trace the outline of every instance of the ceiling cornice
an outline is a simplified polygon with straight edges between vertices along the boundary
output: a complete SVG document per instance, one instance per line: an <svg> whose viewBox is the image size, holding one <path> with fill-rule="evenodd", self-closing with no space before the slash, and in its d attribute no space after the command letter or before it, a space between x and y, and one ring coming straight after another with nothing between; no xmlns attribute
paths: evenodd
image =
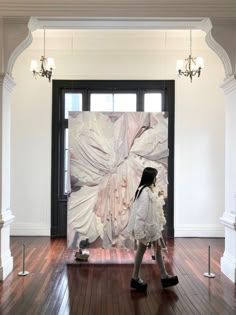
<svg viewBox="0 0 236 315"><path fill-rule="evenodd" d="M62 28L67 29L75 28L82 29L190 29L188 28L196 29L200 29L204 28L205 24L209 23L211 26L211 23L208 18L199 17L191 18L125 18L82 18L78 17L74 18L66 17L68 18L52 17L38 17L36 18L32 17L29 22L37 28L47 28L58 29Z"/></svg>
<svg viewBox="0 0 236 315"><path fill-rule="evenodd" d="M129 17L180 17L190 16L217 17L236 17L236 2L232 0L218 1L220 0L191 1L191 3L187 0L136 0L111 1L105 0L72 0L68 1L56 0L52 2L23 0L15 1L10 0L6 1L0 1L0 8L1 16L20 16L24 15L35 16L59 16L70 17L74 16L81 17L120 17L124 16Z"/></svg>

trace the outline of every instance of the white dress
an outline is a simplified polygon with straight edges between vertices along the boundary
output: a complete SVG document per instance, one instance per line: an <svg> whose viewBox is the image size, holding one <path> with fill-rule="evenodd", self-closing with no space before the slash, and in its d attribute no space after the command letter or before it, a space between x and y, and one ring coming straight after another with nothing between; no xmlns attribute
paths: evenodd
<svg viewBox="0 0 236 315"><path fill-rule="evenodd" d="M145 244L152 241L158 240L162 235L163 225L167 224L163 211L163 205L164 203L162 198L158 196L158 192L152 192L150 188L145 187L142 191L138 199L136 199L133 205L128 225L128 230L130 234L131 234L138 240Z"/></svg>

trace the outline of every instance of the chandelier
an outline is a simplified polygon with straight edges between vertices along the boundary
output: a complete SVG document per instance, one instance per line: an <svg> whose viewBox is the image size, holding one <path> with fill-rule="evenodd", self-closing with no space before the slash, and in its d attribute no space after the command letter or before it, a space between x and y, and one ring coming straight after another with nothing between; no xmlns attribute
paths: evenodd
<svg viewBox="0 0 236 315"><path fill-rule="evenodd" d="M177 70L179 76L183 75L187 77L189 76L190 78L191 83L192 81L193 76L197 75L197 77L199 77L204 66L204 62L202 57L198 57L196 58L192 56L192 30L190 30L190 52L188 57L183 60L177 60L176 70ZM185 65L184 63L185 60Z"/></svg>
<svg viewBox="0 0 236 315"><path fill-rule="evenodd" d="M31 62L30 71L33 72L33 76L36 78L37 76L46 77L49 81L50 83L53 71L55 68L55 63L53 58L46 58L45 53L45 28L44 30L44 47L43 56L41 56L40 61L41 65L40 66L40 71L38 68L38 64L37 60L32 60Z"/></svg>

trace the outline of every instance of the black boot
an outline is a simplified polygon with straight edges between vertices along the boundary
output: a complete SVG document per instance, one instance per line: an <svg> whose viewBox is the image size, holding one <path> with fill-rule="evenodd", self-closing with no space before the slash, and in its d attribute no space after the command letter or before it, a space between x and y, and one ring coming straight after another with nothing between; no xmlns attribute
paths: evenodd
<svg viewBox="0 0 236 315"><path fill-rule="evenodd" d="M177 285L179 281L178 282L178 277L176 276L169 276L171 277L161 279L161 281L163 288L165 288Z"/></svg>
<svg viewBox="0 0 236 315"><path fill-rule="evenodd" d="M147 283L144 282L140 280L141 279L136 280L132 278L130 283L130 287L137 290L137 291L142 292L146 292L147 288Z"/></svg>

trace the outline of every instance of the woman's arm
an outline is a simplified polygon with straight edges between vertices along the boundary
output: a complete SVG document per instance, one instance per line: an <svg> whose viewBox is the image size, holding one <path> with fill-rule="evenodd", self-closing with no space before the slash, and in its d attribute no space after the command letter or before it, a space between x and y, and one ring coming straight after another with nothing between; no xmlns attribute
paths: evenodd
<svg viewBox="0 0 236 315"><path fill-rule="evenodd" d="M136 239L141 239L145 237L145 231L146 221L148 213L149 207L149 198L147 188L144 188L141 194L137 200L137 206L135 223L134 227L134 231Z"/></svg>

